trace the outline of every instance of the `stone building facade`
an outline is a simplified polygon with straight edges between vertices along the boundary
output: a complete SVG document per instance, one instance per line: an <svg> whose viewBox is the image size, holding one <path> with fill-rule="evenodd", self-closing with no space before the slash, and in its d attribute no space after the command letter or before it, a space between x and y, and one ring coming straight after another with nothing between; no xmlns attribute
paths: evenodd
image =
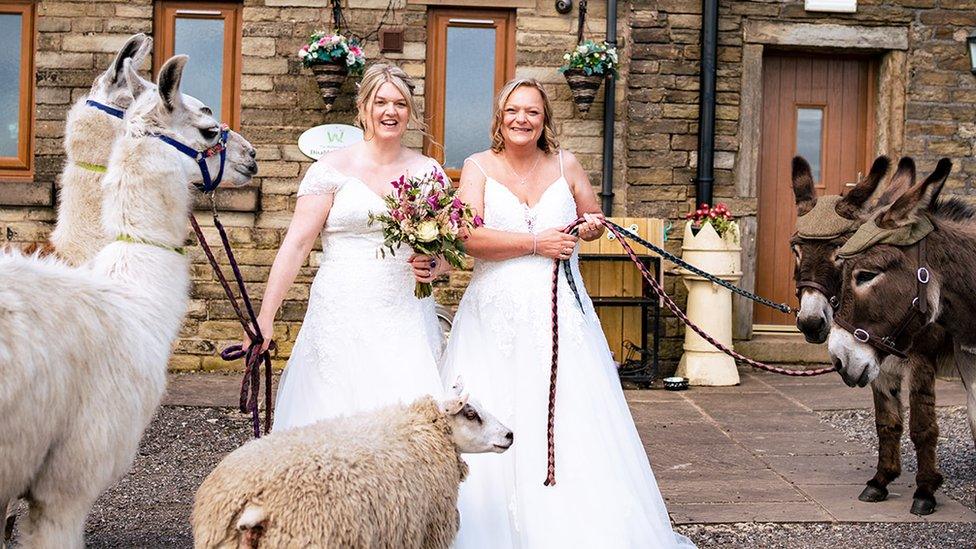
<svg viewBox="0 0 976 549"><path fill-rule="evenodd" d="M871 154L913 155L923 171L944 155L954 158L957 167L946 192L968 193L974 171L976 79L970 72L965 38L976 28L976 0L859 0L854 14L805 12L803 0L722 0L719 4L715 195L741 216L745 286L755 286L761 186L764 60L772 54L855 56L869 64ZM313 31L330 26L331 13L324 0L245 0L200 3L204 8L231 6L239 12L239 131L257 146L260 175L250 188L220 192L219 205L252 295L259 297L293 209L299 179L311 161L296 146L300 133L322 123L352 123L353 78L348 80L334 109L326 113L312 74L298 63L297 50ZM695 201L692 179L697 160L701 0L628 0L619 2L617 27L623 62L617 83L613 214L678 219ZM158 33L160 1L150 0L25 1L34 11L33 169L30 175L0 179L0 236L11 243L45 240L56 216L57 178L64 160L62 145L65 114L132 32ZM419 80L417 103L423 108L432 52L427 48L430 16L438 10L496 10L514 16L514 73L550 82L562 144L580 158L596 186L601 180L603 125L602 93L588 114L576 113L564 80L556 71L564 53L575 44L577 10L562 14L547 0L365 0L347 0L343 10L351 30L371 32L379 23L404 30L402 53L380 53L375 39L367 43L368 59L394 61ZM194 247L192 304L172 362L174 370L234 368L217 357L220 347L238 341L241 331L199 248ZM275 335L281 344L277 366L282 366L300 325L315 264L314 254L287 297ZM680 353L681 327L671 318L664 320L662 355L670 365ZM590 2L586 36L601 40L606 28L606 2ZM439 301L455 305L469 274L459 271L437 287ZM752 308L738 303L739 337L751 337ZM423 148L423 134L414 130L408 138L410 146ZM681 292L670 276L666 287ZM676 250L681 243L672 239L668 246Z"/></svg>

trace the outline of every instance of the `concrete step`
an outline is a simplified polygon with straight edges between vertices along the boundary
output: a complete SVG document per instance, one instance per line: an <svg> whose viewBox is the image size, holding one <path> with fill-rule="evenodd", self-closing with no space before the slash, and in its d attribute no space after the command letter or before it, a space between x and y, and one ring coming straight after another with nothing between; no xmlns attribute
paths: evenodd
<svg viewBox="0 0 976 549"><path fill-rule="evenodd" d="M754 334L752 340L735 341L735 350L752 359L767 363L778 364L829 364L830 360L826 344L809 344L801 334L761 334Z"/></svg>

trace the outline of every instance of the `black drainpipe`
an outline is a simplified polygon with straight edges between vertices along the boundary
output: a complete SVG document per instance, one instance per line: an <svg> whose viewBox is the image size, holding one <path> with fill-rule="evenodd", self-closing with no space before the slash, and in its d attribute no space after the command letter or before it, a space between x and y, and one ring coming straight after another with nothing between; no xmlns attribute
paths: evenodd
<svg viewBox="0 0 976 549"><path fill-rule="evenodd" d="M701 56L700 77L698 156L695 182L696 190L696 207L705 203L712 205L714 175L713 174L716 95L715 97L718 21L718 0L702 0Z"/></svg>
<svg viewBox="0 0 976 549"><path fill-rule="evenodd" d="M615 106L615 89L616 77L610 74L605 81L604 121L603 126L603 181L600 195L602 203L602 211L607 216L611 216L614 196L613 185ZM608 0L607 9L606 32L606 41L612 46L617 47L617 0Z"/></svg>

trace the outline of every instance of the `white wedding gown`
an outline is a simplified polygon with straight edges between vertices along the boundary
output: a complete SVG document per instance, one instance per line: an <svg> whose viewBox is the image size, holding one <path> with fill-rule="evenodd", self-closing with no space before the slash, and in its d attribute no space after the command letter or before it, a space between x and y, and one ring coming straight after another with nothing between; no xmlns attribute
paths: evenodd
<svg viewBox="0 0 976 549"><path fill-rule="evenodd" d="M559 313L559 358L555 419L555 486L544 487L547 471L547 423L551 352L551 289L553 261L537 255L499 261L476 260L473 275L456 314L444 361L443 376L446 382L461 374L467 391L515 432L514 446L504 454L466 455L471 471L460 487L459 508L462 523L454 547L495 549L516 548L660 548L694 546L688 538L675 534L627 405L606 340L590 299L585 294L575 252L570 261L583 303L582 312L560 269L558 293ZM484 226L503 231L525 233L563 227L577 218L577 208L567 180L561 176L547 188L535 206L530 208L500 183L486 175L484 198Z"/></svg>
<svg viewBox="0 0 976 549"><path fill-rule="evenodd" d="M383 241L381 224L368 225L368 214L386 212L384 200L357 178L342 174L319 160L308 169L297 195L334 193L334 201L321 235L323 252L320 265L310 289L306 314L279 386L273 430L302 426L322 419L374 409L397 402L407 403L422 395L440 396L442 392L437 367L441 346L441 336L432 298L418 299L414 296L415 279L408 261L411 251L404 247L393 256L387 250L385 259L379 252ZM430 169L441 168L432 159Z"/></svg>

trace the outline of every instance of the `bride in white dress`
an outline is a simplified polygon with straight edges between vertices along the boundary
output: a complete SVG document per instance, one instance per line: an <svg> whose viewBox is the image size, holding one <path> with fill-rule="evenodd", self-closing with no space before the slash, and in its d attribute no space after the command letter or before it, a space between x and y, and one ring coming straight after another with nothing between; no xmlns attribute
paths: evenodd
<svg viewBox="0 0 976 549"><path fill-rule="evenodd" d="M424 394L440 395L442 391L436 363L440 357L441 337L432 298L418 299L413 295L415 281L429 282L447 270L447 261L411 254L409 249L384 257L379 253L383 240L380 224L368 226L368 214L387 211L382 196L392 192L391 182L403 175L416 175L442 169L437 162L402 146L401 139L410 121L421 127L411 98L412 86L404 71L389 65L374 65L364 74L357 97L358 123L364 130L366 140L323 156L308 169L300 185L294 216L273 264L258 319L262 333L270 340L274 317L321 231L322 258L309 293L307 312L279 385L273 431L308 424L325 418L378 408L396 402L409 402Z"/></svg>
<svg viewBox="0 0 976 549"><path fill-rule="evenodd" d="M470 157L461 175L461 198L483 214L485 226L472 231L465 247L476 259L473 274L456 315L444 362L443 378L448 381L461 374L468 389L515 432L515 445L504 455L466 456L471 472L460 488L459 507L461 522L456 548L639 548L694 547L690 540L674 533L664 504L622 392L613 360L591 301L586 295L579 272L575 238L558 231L581 215L588 217L579 236L591 241L603 233L593 216L600 210L585 172L573 155L558 149L548 100L539 82L528 79L511 81L499 94L492 131L492 149ZM547 424L551 347L551 290L553 259L569 259L583 302L581 311L560 268L559 283L559 363L555 417L555 486L543 486L547 473Z"/></svg>

